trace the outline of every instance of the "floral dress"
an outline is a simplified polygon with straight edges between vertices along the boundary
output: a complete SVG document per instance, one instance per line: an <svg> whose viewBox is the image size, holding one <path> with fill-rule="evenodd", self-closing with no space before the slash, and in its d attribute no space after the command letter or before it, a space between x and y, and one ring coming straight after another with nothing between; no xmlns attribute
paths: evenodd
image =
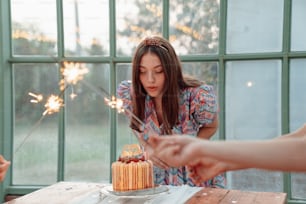
<svg viewBox="0 0 306 204"><path fill-rule="evenodd" d="M212 86L203 84L202 86L186 88L180 92L179 122L172 130L173 134L197 136L200 127L205 126L205 124L211 124L218 109L215 93ZM199 186L223 188L225 187L225 178L223 174L217 176L210 180L206 181L199 185L195 185L189 177L186 167L163 169L154 166L155 184L164 185L182 185L187 184L191 186ZM157 118L157 116L152 98L147 94L145 102L145 122L145 129L142 135L143 139L148 139L149 135L153 134L162 136L162 124L160 127ZM132 111L131 94L132 85L131 82L126 80L120 83L117 89L117 97L123 100L123 108Z"/></svg>

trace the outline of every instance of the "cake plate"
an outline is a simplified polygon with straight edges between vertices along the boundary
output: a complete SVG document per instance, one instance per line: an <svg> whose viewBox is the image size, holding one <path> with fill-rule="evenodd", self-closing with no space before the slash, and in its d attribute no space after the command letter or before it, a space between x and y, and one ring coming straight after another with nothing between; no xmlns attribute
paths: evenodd
<svg viewBox="0 0 306 204"><path fill-rule="evenodd" d="M101 189L101 194L105 196L106 195L122 197L131 198L136 197L134 198L141 197L148 197L155 196L159 194L165 193L169 191L169 189L167 186L161 185L151 188L143 189L139 190L123 191L125 192L114 191L111 185L109 186L107 186Z"/></svg>

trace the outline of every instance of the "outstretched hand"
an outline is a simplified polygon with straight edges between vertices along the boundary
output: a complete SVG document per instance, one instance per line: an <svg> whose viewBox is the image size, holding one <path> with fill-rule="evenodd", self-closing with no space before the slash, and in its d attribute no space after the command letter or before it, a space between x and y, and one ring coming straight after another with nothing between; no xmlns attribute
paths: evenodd
<svg viewBox="0 0 306 204"><path fill-rule="evenodd" d="M161 160L154 154L154 150L148 142L148 141L144 139L140 132L133 130L133 132L136 136L140 145L141 145L144 151L145 157L151 161L152 161L153 165L154 165L160 168L164 169L168 169L169 167L166 163Z"/></svg>
<svg viewBox="0 0 306 204"><path fill-rule="evenodd" d="M154 165L160 168L164 169L168 169L169 167L169 165L158 157L156 155L154 150L150 145L146 145L145 147L145 151L146 153L147 159L151 160Z"/></svg>
<svg viewBox="0 0 306 204"><path fill-rule="evenodd" d="M188 136L150 136L149 140L149 144L154 150L154 155L172 167L178 167L186 165L195 157L196 153L197 152L193 151L196 147L197 146L196 139Z"/></svg>
<svg viewBox="0 0 306 204"><path fill-rule="evenodd" d="M225 162L216 160L216 159L208 157L206 157L202 158L196 159L190 162L187 166L189 174L189 176L193 181L195 184L199 184L204 181L211 179L216 176L220 174L225 172L230 166L235 165Z"/></svg>
<svg viewBox="0 0 306 204"><path fill-rule="evenodd" d="M201 140L193 137L187 136L169 136L165 137L155 136L151 136L149 140L149 144L154 150L154 155L166 163L170 166L174 167L187 166L189 173L189 177L197 184L212 178L227 170L236 168L235 165L225 161L220 161L209 155L205 148L210 142L206 140Z"/></svg>

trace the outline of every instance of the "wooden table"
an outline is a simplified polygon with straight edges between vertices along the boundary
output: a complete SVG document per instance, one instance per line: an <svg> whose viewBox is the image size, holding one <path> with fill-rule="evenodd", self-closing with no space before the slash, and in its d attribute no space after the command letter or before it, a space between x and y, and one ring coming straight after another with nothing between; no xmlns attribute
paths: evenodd
<svg viewBox="0 0 306 204"><path fill-rule="evenodd" d="M287 203L286 200L286 193L263 192L252 192L235 190L221 189L216 189L204 188L204 189L198 192L191 197L187 202L187 204L243 204L283 204Z"/></svg>
<svg viewBox="0 0 306 204"><path fill-rule="evenodd" d="M101 188L105 187L105 184L93 183L67 182L60 182L55 184L41 189L21 197L20 197L5 203L8 204L49 204L82 204L97 204L101 203L99 191L100 193ZM187 204L256 204L286 204L286 193L260 192L250 192L235 190L221 189L207 188L203 188L203 189L194 194L187 200Z"/></svg>

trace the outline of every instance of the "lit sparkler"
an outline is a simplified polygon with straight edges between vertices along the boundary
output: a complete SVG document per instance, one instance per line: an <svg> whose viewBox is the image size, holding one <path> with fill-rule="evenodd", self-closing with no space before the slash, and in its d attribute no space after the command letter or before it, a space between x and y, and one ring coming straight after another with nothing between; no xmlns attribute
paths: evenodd
<svg viewBox="0 0 306 204"><path fill-rule="evenodd" d="M44 106L45 110L42 114L41 118L37 121L30 131L15 150L15 153L17 153L21 147L26 141L30 136L36 127L37 128L46 115L50 115L54 113L59 112L60 110L64 105L64 101L61 97L61 96L65 91L68 85L75 85L81 80L83 80L84 75L88 73L88 70L82 63L64 62L63 61L61 69L61 73L63 78L64 79L60 80L59 87L61 93L58 95L51 94L46 101ZM38 103L43 102L44 97L40 94L35 94L31 92L27 93L34 98L29 101L32 103ZM70 94L70 98L72 99L76 97L76 95L73 91L73 86L72 89L72 93Z"/></svg>
<svg viewBox="0 0 306 204"><path fill-rule="evenodd" d="M48 98L48 99L45 105L44 105L46 109L43 113L43 115L47 115L46 114L50 115L56 112L59 112L60 108L64 106L63 99L58 96L52 95Z"/></svg>
<svg viewBox="0 0 306 204"><path fill-rule="evenodd" d="M73 86L80 82L102 97L107 105L111 108L116 108L119 113L125 112L131 117L135 119L139 124L142 130L144 129L145 125L138 117L129 110L123 107L123 101L120 99L118 99L114 96L110 97L110 95L107 91L102 88L98 88L87 82L83 79L84 75L88 73L88 70L82 63L64 62L63 61L61 69L61 73L63 78L61 79L59 84L59 88L61 92L60 95L50 95L47 100L44 106L45 110L42 115L38 122L34 125L30 132L23 140L20 145L16 148L15 153L16 153L29 137L33 131L40 123L46 115L50 115L54 113L59 112L64 105L64 100L60 97L65 91L68 85L72 85L72 91L73 93ZM44 97L40 94L36 94L29 92L29 95L33 97L30 102L33 103L39 103L43 101ZM133 132L138 139L141 139L138 132L134 129ZM77 95L74 93L70 94L71 99L75 98Z"/></svg>
<svg viewBox="0 0 306 204"><path fill-rule="evenodd" d="M82 80L81 82L93 91L102 97L106 103L106 104L112 108L116 108L118 112L119 113L126 112L129 116L133 118L139 123L142 128L146 127L145 126L144 122L140 119L134 114L129 110L123 107L123 103L121 99L119 99L114 96L110 97L110 95L106 90L101 87L98 88L89 83L85 80Z"/></svg>
<svg viewBox="0 0 306 204"><path fill-rule="evenodd" d="M93 91L102 97L107 105L111 108L116 108L119 114L124 112L132 118L133 118L137 121L131 121L135 123L137 122L138 124L136 125L140 125L141 132L144 130L145 126L144 122L140 119L128 109L124 108L122 100L117 98L114 96L110 97L110 95L106 90L101 87L98 88L89 83L85 80L82 80L81 82ZM140 136L140 132L136 131L137 130L132 129L133 134L134 134L141 145L144 149L143 145L144 143L148 146L149 145L147 139L149 138L143 138ZM149 133L151 133L151 129L149 129Z"/></svg>
<svg viewBox="0 0 306 204"><path fill-rule="evenodd" d="M119 113L124 112L124 109L122 108L123 102L121 99L116 99L116 97L112 96L111 100L109 100L109 99L105 97L104 99L107 105L111 107L112 108L116 108L118 112Z"/></svg>
<svg viewBox="0 0 306 204"><path fill-rule="evenodd" d="M65 85L66 83L74 85L76 85L78 81L83 80L84 76L84 75L88 73L88 69L85 67L83 63L64 62L63 61L63 65L61 68L61 73L63 77L63 78L60 82L60 90L64 90Z"/></svg>
<svg viewBox="0 0 306 204"><path fill-rule="evenodd" d="M50 115L56 112L59 112L60 108L64 106L63 99L58 96L54 95L51 95L47 100L44 106L45 107L45 111L43 113L41 117L34 125L31 129L29 133L25 136L21 143L16 148L14 153L16 154L22 146L30 136L35 129L39 126L41 122L47 114ZM43 96L40 94L35 94L31 92L27 93L34 98L29 101L32 103L38 103L43 101Z"/></svg>
<svg viewBox="0 0 306 204"><path fill-rule="evenodd" d="M71 92L70 97L72 100L78 95L74 93L73 89L73 85L75 85L81 80L83 80L85 74L86 74L89 72L87 67L85 67L83 63L65 62L63 62L62 65L61 69L61 73L63 77L64 78L60 80L59 86L61 91L65 91L65 90L67 87L67 85L72 85L72 94Z"/></svg>
<svg viewBox="0 0 306 204"><path fill-rule="evenodd" d="M29 92L28 94L34 98L33 100L32 98L30 102L33 103L38 103L42 101L43 100L43 96L41 94L37 95L33 93Z"/></svg>

